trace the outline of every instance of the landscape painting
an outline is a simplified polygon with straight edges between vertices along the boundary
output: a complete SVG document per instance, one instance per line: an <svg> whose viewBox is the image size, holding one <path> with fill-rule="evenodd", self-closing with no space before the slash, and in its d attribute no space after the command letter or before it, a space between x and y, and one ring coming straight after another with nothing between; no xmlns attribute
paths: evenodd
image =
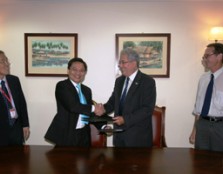
<svg viewBox="0 0 223 174"><path fill-rule="evenodd" d="M121 75L118 69L118 62L121 50L127 48L131 48L135 50L139 54L140 60L139 65L139 69L143 72L154 77L169 77L169 72L170 50L170 34L116 34L116 57L117 63L116 72L116 76L117 76Z"/></svg>
<svg viewBox="0 0 223 174"><path fill-rule="evenodd" d="M26 76L65 76L67 73L67 64L71 58L78 56L77 55L77 34L30 34L26 33L25 36L25 49L26 71Z"/></svg>

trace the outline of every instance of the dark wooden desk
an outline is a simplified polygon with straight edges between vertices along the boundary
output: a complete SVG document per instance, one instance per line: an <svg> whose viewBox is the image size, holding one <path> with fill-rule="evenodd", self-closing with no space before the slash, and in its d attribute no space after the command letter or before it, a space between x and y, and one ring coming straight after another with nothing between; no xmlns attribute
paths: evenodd
<svg viewBox="0 0 223 174"><path fill-rule="evenodd" d="M198 151L187 148L175 148L153 149L147 149L139 148L141 149L125 148L94 148L90 149L66 147L54 148L51 146L26 146L22 147L8 147L0 148L0 174L74 174L118 174L129 174L133 173L142 174L214 174L223 174L223 153L203 151Z"/></svg>

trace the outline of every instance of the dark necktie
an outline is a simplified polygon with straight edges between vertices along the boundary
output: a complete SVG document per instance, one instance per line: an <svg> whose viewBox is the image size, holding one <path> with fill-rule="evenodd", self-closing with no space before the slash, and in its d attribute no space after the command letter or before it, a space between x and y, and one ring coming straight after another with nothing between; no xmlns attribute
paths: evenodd
<svg viewBox="0 0 223 174"><path fill-rule="evenodd" d="M3 95L2 93L3 98L7 108L9 120L9 124L12 125L13 125L14 121L15 120L11 118L10 109L12 109L12 104L11 103L9 94L7 89L5 85L5 81L2 80L1 83L1 87L4 93Z"/></svg>
<svg viewBox="0 0 223 174"><path fill-rule="evenodd" d="M79 97L81 105L82 104L87 104L86 99L82 92L81 87L81 85L79 84L77 85ZM81 114L80 113L81 118L81 122L83 125L88 124L87 118L88 120L89 116Z"/></svg>
<svg viewBox="0 0 223 174"><path fill-rule="evenodd" d="M211 101L213 88L214 80L214 76L215 75L211 74L211 79L209 83L207 88L205 97L201 113L201 116L207 116L209 111Z"/></svg>
<svg viewBox="0 0 223 174"><path fill-rule="evenodd" d="M122 115L123 107L125 99L127 92L128 87L129 77L126 78L125 86L124 90L120 99L119 108L119 115Z"/></svg>

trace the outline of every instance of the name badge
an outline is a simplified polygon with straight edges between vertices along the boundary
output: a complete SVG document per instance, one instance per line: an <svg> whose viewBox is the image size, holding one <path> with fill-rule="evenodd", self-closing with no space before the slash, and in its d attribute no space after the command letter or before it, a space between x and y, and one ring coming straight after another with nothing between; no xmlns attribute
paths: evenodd
<svg viewBox="0 0 223 174"><path fill-rule="evenodd" d="M17 118L16 112L15 108L11 108L13 109L10 109L10 114L11 118Z"/></svg>

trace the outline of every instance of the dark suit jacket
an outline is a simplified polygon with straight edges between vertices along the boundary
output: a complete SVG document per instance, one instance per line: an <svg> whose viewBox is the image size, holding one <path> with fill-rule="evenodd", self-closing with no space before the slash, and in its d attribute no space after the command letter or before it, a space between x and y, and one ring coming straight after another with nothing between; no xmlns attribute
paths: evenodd
<svg viewBox="0 0 223 174"><path fill-rule="evenodd" d="M5 111L7 110L2 107L6 107L5 105L1 105L0 108L0 145L7 145L10 131L9 130L15 129L14 133L13 134L14 138L21 139L21 144L23 140L23 127L29 127L29 122L27 108L26 102L22 89L20 82L18 77L11 75L7 75L6 78L12 97L15 105L18 116L17 120L14 126L12 127L9 126L8 113L3 111ZM0 95L0 100L4 101L3 100L2 95Z"/></svg>
<svg viewBox="0 0 223 174"><path fill-rule="evenodd" d="M73 132L77 130L75 130L78 120L79 114L89 115L89 117L92 113L91 114L92 102L92 93L90 88L82 84L81 86L82 92L86 98L87 104L81 104L79 98L77 90L75 88L72 83L69 79L67 79L57 83L55 92L57 105L57 113L47 131L45 135L45 138L50 141L57 145L67 146L76 145L72 143L72 142L74 138ZM88 134L85 136L90 139L90 128L87 124ZM99 127L99 124L95 126Z"/></svg>
<svg viewBox="0 0 223 174"><path fill-rule="evenodd" d="M120 126L114 124L114 128L121 128L125 131L121 133L115 133L113 139L114 146L137 147L152 147L152 114L155 106L156 98L156 88L154 79L149 76L138 71L138 72L127 94L124 105L123 111L123 115L125 124ZM118 115L120 97L122 92L123 85L126 77L122 76L116 79L115 86L112 94L107 103L104 105L107 113L114 112L115 116Z"/></svg>

